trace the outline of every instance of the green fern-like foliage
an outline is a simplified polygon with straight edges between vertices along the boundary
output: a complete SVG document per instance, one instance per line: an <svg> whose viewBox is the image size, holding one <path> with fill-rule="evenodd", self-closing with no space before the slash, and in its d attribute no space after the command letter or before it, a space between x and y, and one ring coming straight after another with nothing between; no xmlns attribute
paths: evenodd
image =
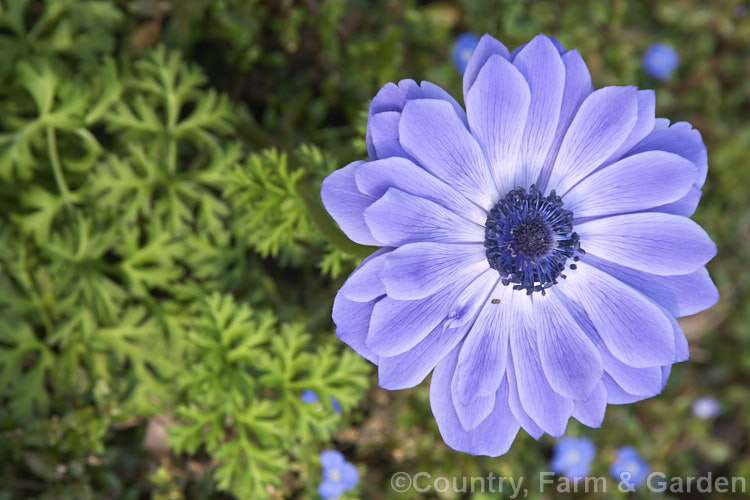
<svg viewBox="0 0 750 500"><path fill-rule="evenodd" d="M55 498L136 498L145 483L130 481L134 474L149 478L155 497L174 491L177 483L204 481L237 498L261 498L310 491L309 471L293 486L283 478L300 477L356 405L368 384L368 364L342 346L329 331L330 294L308 293L297 276L339 276L360 261L364 251L346 240L323 211L317 194L321 180L340 163L334 155L312 145L286 148L245 137L250 112L210 86L203 69L160 44L135 57L119 50L123 12L113 0L0 0L0 45L5 50L0 73L0 341L0 496ZM206 477L174 478L164 462L156 471L133 471L133 463L150 464L141 448L116 444L138 442L150 418L166 419L174 460L202 460L208 465ZM320 402L308 405L299 398L304 390L315 390ZM345 411L337 414L331 401L337 400ZM217 7L225 22L237 26ZM131 8L149 9L145 2ZM8 483L6 477L25 478Z"/></svg>
<svg viewBox="0 0 750 500"><path fill-rule="evenodd" d="M214 190L216 171L227 165L227 157L236 158L238 148L215 149L212 156L193 155L189 163L184 158L202 146L215 143L215 134L228 130L226 102L210 91L201 99L202 77L193 69L183 66L177 57L159 49L133 68L131 78L120 78L111 63L105 64L101 72L72 85L61 85L61 78L44 63L19 62L18 70L22 85L31 97L32 120L10 117L8 123L21 123L15 130L6 132L5 177L20 179L19 204L24 209L11 214L9 232L19 243L7 263L12 293L8 305L11 318L26 318L49 349L58 352L56 362L72 369L56 374L56 383L73 392L91 391L100 404L109 399L146 411L169 399L168 381L179 355L179 342L164 325L168 323L170 286L186 276L179 242L197 231L220 232L215 214L223 212ZM181 109L189 103L194 110L182 118ZM101 124L111 133L94 135ZM167 294L166 300L156 300L157 293ZM147 127L151 135L148 141L143 134ZM131 109L148 109L145 115Z"/></svg>
<svg viewBox="0 0 750 500"><path fill-rule="evenodd" d="M41 56L47 59L54 59L58 62L68 61L73 64L94 64L99 57L110 53L115 45L114 27L122 20L122 13L112 2L103 0L47 0L43 5L34 0L1 0L0 5L0 25L3 29L3 33L0 37L0 44L3 48L3 57L0 63L0 82L13 75L16 63L34 56Z"/></svg>
<svg viewBox="0 0 750 500"><path fill-rule="evenodd" d="M315 234L315 229L308 217L306 208L297 195L297 186L305 175L305 171L301 169L294 170L290 169L287 155L272 149L250 156L245 164L236 166L232 171L225 194L237 208L247 207L241 211L241 225L244 229L247 240L262 256L277 256L282 248L291 248L303 241L312 239Z"/></svg>
<svg viewBox="0 0 750 500"><path fill-rule="evenodd" d="M320 227L314 223L311 212L316 210L324 217L317 194L323 178L337 167L335 159L322 153L321 149L308 145L303 145L290 155L271 148L250 155L245 161L234 165L224 182L224 195L232 207L241 228L236 240L245 243L263 257L279 257L282 262L293 266L305 261L317 261L320 269L335 278L345 269L349 269L359 262L358 254L352 251L357 245L350 244L348 249L343 250L328 243Z"/></svg>
<svg viewBox="0 0 750 500"><path fill-rule="evenodd" d="M351 352L337 353L329 346L316 351L303 324L295 323L280 324L270 312L256 313L248 307L238 304L229 296L216 293L204 300L193 329L188 336L188 363L195 367L179 379L179 384L184 393L184 401L175 408L180 424L170 427L170 442L176 450L192 453L202 446L220 461L214 476L220 488L231 491L241 498L264 498L270 485L280 486L289 461L300 446L327 439L339 418L329 403L322 407L301 402L300 395L305 389L314 389L325 402L333 395L347 410L354 405L366 383L367 365Z"/></svg>
<svg viewBox="0 0 750 500"><path fill-rule="evenodd" d="M746 383L750 342L748 239L750 163L749 18L745 1L664 0L660 2L516 0L401 1L133 0L0 0L0 500L195 499L318 498L321 449L338 449L360 470L360 484L341 498L407 498L389 485L393 473L427 471L456 476L536 477L548 469L554 441L521 435L501 461L459 454L444 445L429 410L427 383L403 392L366 392L376 381L363 362L336 339L331 318L332 298L354 266L372 250L350 242L322 207L318 188L327 174L351 161L366 158L367 104L385 83L407 77L434 82L459 97L462 77L450 58L456 35L464 31L493 34L511 49L544 31L584 55L596 87L629 84L656 89L658 115L691 122L701 133L709 151L709 175L695 217L719 246L719 255L707 267L722 293L719 305L684 322L695 360L675 367L662 396L633 405L610 407L600 432L571 424L568 435L593 437L597 450L591 475L604 476L618 446L633 445L654 468L673 478L704 475L750 477L750 462L742 456L750 439L750 391ZM680 65L670 81L655 81L643 71L641 55L655 41L673 44L681 54ZM691 414L691 403L700 395L716 396L724 413L708 421ZM308 388L317 394L317 402L304 404L299 397ZM530 484L529 499L546 498L548 493ZM336 413L330 397L342 402L343 413ZM494 497L475 490L472 500Z"/></svg>
<svg viewBox="0 0 750 500"><path fill-rule="evenodd" d="M334 395L346 409L353 407L365 386L367 367L357 356L338 352L329 341L317 344L304 323L279 320L305 307L301 299L274 312L265 292L271 284L260 258L279 256L285 265L310 266L307 251L334 275L357 259L330 247L320 236L297 189L310 178L316 183L334 167L312 148L301 149L292 165L287 154L270 149L254 152L234 134L236 116L226 96L209 88L202 70L185 62L181 55L158 46L133 62L115 62L107 35L120 13L110 2L48 2L39 17L28 16L33 3L9 1L0 11L0 22L12 32L18 60L4 73L12 99L0 99L0 236L0 390L2 431L20 435L16 446L1 453L14 465L8 474L28 474L56 481L53 497L83 498L97 495L89 480L102 468L87 455L104 453L107 429L165 413L179 422L169 430L174 450L185 453L207 450L216 466L213 476L217 486L242 498L263 498L301 456L300 449L326 441L341 418L328 406L306 405L298 398L303 389L315 389L324 401ZM62 39L85 31L74 57L99 63L72 67ZM123 495L128 486L110 477L108 494ZM81 425L50 425L51 414ZM40 440L46 442L57 432L54 444L28 451ZM247 303L255 303L266 312L254 313ZM99 28L88 26L101 13Z"/></svg>

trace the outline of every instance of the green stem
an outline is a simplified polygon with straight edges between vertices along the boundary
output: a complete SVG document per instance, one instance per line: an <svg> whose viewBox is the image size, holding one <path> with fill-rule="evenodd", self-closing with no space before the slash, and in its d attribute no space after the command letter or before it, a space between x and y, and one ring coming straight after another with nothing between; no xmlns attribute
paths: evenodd
<svg viewBox="0 0 750 500"><path fill-rule="evenodd" d="M339 250L345 253L361 258L368 257L377 247L359 245L351 241L341 230L335 222L329 215L323 206L317 187L317 183L305 182L300 182L297 186L297 191L307 210L308 214L326 240Z"/></svg>
<svg viewBox="0 0 750 500"><path fill-rule="evenodd" d="M175 137L175 131L178 121L180 104L176 97L173 85L173 81L167 71L161 71L161 79L165 89L165 97L167 136L168 172L172 175L176 174L177 170L177 140Z"/></svg>
<svg viewBox="0 0 750 500"><path fill-rule="evenodd" d="M26 288L27 293L31 296L32 301L38 310L44 327L49 336L54 332L54 326L51 313L47 308L44 301L42 291L32 271L27 258L27 250L22 246L20 257L20 267L24 274L23 278L26 283L21 282Z"/></svg>
<svg viewBox="0 0 750 500"><path fill-rule="evenodd" d="M236 131L251 143L261 148L280 147L280 141L275 137L263 129L251 118L237 120L235 127Z"/></svg>
<svg viewBox="0 0 750 500"><path fill-rule="evenodd" d="M168 138L168 171L171 175L175 175L177 172L177 147L176 140L172 137L170 132L170 136Z"/></svg>
<svg viewBox="0 0 750 500"><path fill-rule="evenodd" d="M68 205L72 204L75 200L68 187L63 173L59 157L55 130L53 126L47 124L46 133L49 159L57 185L64 202Z"/></svg>

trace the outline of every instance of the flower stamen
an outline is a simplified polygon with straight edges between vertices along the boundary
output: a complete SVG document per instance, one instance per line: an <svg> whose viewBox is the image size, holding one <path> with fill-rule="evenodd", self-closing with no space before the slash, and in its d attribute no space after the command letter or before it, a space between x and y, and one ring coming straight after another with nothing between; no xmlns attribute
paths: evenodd
<svg viewBox="0 0 750 500"><path fill-rule="evenodd" d="M532 184L528 192L520 187L511 191L490 210L485 225L485 245L487 258L491 267L500 273L504 285L514 284L514 290L526 290L528 294L540 292L544 295L546 289L557 283L559 277L565 278L564 270L568 259L579 261L578 254L583 254L577 233L573 232L573 213L564 209L561 198L553 191L546 197ZM571 264L568 268L575 270L577 265Z"/></svg>

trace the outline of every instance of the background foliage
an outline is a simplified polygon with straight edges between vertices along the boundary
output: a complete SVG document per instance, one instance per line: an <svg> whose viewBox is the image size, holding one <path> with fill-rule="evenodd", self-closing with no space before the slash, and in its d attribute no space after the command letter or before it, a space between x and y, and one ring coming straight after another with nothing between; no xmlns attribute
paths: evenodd
<svg viewBox="0 0 750 500"><path fill-rule="evenodd" d="M350 498L399 498L387 485L395 471L426 471L435 476L527 476L546 470L553 439L536 442L522 433L509 454L496 460L454 453L441 442L429 409L426 384L411 391L382 392L371 367L333 337L330 310L336 287L369 250L347 242L321 210L317 192L323 176L351 161L365 157L364 128L368 101L385 82L408 78L433 80L459 96L461 78L449 59L452 42L461 31L488 32L514 47L542 31L583 52L596 86L627 83L657 89L657 115L692 122L703 134L709 150L709 177L696 218L719 244L719 255L709 266L723 297L714 309L682 321L691 343L692 360L675 367L664 395L631 406L610 407L601 431L570 424L568 434L592 436L599 450L592 474L604 476L617 446L635 445L653 468L669 475L750 475L750 193L750 16L742 2L586 0L580 2L469 0L453 3L407 1L115 0L0 0L0 498L314 498L321 469L316 457L323 448L338 448L361 469L362 479ZM676 45L683 61L668 84L649 79L639 66L643 50L658 40ZM717 421L701 421L690 414L690 402L699 395L717 396L725 410ZM305 389L315 390L321 403L305 405L299 397ZM344 412L335 412L329 397L340 400Z"/></svg>

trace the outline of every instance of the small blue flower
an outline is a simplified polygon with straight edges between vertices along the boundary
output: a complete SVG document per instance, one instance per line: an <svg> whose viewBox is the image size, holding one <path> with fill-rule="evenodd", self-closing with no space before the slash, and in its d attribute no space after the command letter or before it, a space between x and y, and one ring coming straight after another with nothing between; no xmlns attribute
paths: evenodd
<svg viewBox="0 0 750 500"><path fill-rule="evenodd" d="M695 416L702 419L709 419L717 417L721 412L721 407L719 401L712 397L699 397L692 403L692 410Z"/></svg>
<svg viewBox="0 0 750 500"><path fill-rule="evenodd" d="M407 80L386 84L371 101L365 140L371 161L356 161L328 176L321 185L322 204L355 243L380 247L354 271L337 293L332 312L337 337L378 366L379 385L392 391L416 386L432 372L429 400L441 434L450 447L471 454L497 456L507 452L521 427L534 437L563 435L571 417L593 428L601 425L608 404L628 404L662 392L673 364L689 358L688 343L676 319L715 305L719 294L704 266L716 253L716 245L691 217L699 200L708 168L706 150L699 132L685 122L673 123L654 116L655 92L630 86L612 86L594 90L588 69L579 53L542 34L512 52L499 41L485 34L475 50L463 74L464 107L436 84Z"/></svg>
<svg viewBox="0 0 750 500"><path fill-rule="evenodd" d="M616 456L615 460L610 467L610 473L612 477L619 481L624 488L633 489L640 485L646 479L650 472L650 467L646 461L639 455L636 449L630 446L623 446L617 450Z"/></svg>
<svg viewBox="0 0 750 500"><path fill-rule="evenodd" d="M460 73L463 74L465 70L469 60L478 44L480 39L476 34L469 32L465 32L458 36L455 41L452 51L452 57L454 64Z"/></svg>
<svg viewBox="0 0 750 500"><path fill-rule="evenodd" d="M642 61L643 68L645 72L654 78L661 80L668 80L679 65L679 56L675 48L669 45L662 43L655 43L648 48L644 54Z"/></svg>
<svg viewBox="0 0 750 500"><path fill-rule="evenodd" d="M320 462L322 466L322 481L318 488L318 492L321 498L328 500L340 497L343 493L352 489L357 485L359 478L359 473L356 467L351 463L345 460L343 454L336 450L325 450L320 455Z"/></svg>
<svg viewBox="0 0 750 500"><path fill-rule="evenodd" d="M315 403L319 401L319 399L315 391L311 390L312 389L308 389L304 391L303 392L300 398L303 403L310 404Z"/></svg>
<svg viewBox="0 0 750 500"><path fill-rule="evenodd" d="M302 393L300 398L303 403L309 404L318 403L319 399L317 393L311 389L307 389ZM341 413L342 409L341 404L335 396L330 396L330 402L333 409L335 413Z"/></svg>
<svg viewBox="0 0 750 500"><path fill-rule="evenodd" d="M331 395L330 400L331 404L335 413L340 413L342 412L342 408L340 403L336 397L332 396Z"/></svg>
<svg viewBox="0 0 750 500"><path fill-rule="evenodd" d="M591 440L585 437L579 438L563 438L556 443L554 450L554 454L550 464L551 469L557 473L572 479L577 479L586 477L589 473L591 463L595 456L595 445Z"/></svg>

